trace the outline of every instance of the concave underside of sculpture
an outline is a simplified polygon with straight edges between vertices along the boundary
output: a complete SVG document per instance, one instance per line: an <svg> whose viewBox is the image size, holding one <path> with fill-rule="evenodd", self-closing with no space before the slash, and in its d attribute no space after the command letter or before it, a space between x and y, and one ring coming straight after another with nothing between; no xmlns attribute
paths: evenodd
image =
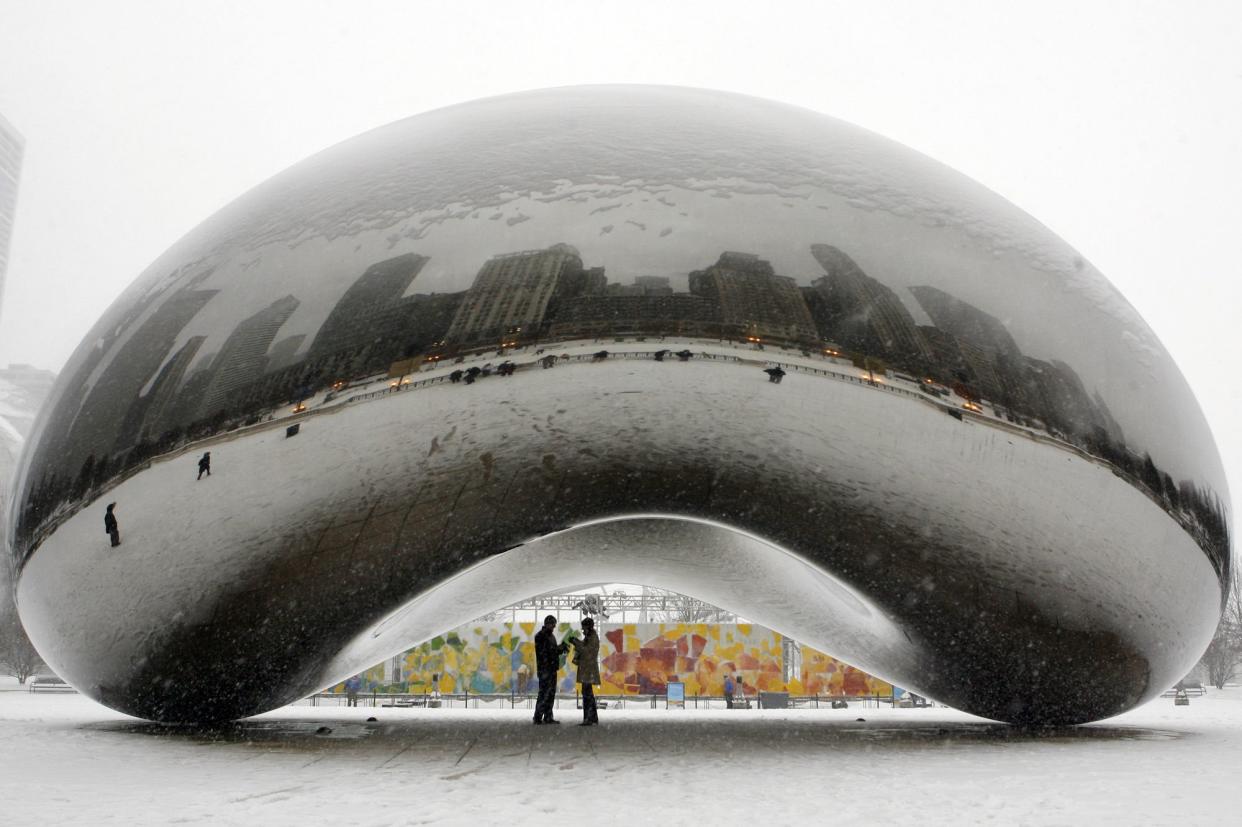
<svg viewBox="0 0 1242 827"><path fill-rule="evenodd" d="M1223 474L1209 431L1180 373L1142 320L1091 266L1026 214L939 164L849 125L785 105L713 92L669 88L589 87L512 95L439 110L374 131L312 157L245 195L172 247L109 309L66 366L23 463L12 521L20 613L46 661L84 692L122 711L166 721L226 720L279 706L496 607L551 590L614 581L663 585L728 608L896 683L974 713L1019 723L1079 722L1116 714L1157 694L1191 668L1213 632L1231 563Z"/></svg>

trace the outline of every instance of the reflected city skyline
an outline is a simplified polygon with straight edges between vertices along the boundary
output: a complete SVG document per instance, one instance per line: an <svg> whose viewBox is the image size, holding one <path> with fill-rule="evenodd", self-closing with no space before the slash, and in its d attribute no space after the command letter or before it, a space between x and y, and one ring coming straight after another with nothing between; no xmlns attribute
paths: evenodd
<svg viewBox="0 0 1242 827"><path fill-rule="evenodd" d="M452 293L406 295L431 259L411 252L371 264L344 291L313 336L279 334L301 303L293 294L284 296L236 325L217 353L199 354L206 336L193 335L174 348L196 316L221 291L197 289L207 274L192 278L144 318L84 396L80 408L91 415L56 419L48 428L63 460L37 484L19 531L25 536L38 530L39 520L67 501L101 493L111 481L153 457L269 417L275 409L401 366L398 375L433 367L441 360L494 351L497 356L555 342L679 338L711 340L840 357L873 375L902 371L931 397L960 397L968 410L989 410L1003 420L1047 433L1110 464L1125 479L1148 494L1195 537L1223 581L1229 573L1229 536L1223 507L1216 493L1160 469L1142 447L1127 445L1123 431L1098 393L1092 395L1069 364L1025 356L1001 320L931 285L912 285L907 289L932 324L919 324L894 290L864 272L846 252L828 243L813 243L808 250L825 273L806 286L775 272L770 262L751 252L721 251L716 261L688 274L689 291L675 292L668 276L641 275L628 284L609 282L606 267L584 263L575 246L561 242L546 249L496 253L482 266L468 289ZM83 388L97 363L89 359L73 383Z"/></svg>

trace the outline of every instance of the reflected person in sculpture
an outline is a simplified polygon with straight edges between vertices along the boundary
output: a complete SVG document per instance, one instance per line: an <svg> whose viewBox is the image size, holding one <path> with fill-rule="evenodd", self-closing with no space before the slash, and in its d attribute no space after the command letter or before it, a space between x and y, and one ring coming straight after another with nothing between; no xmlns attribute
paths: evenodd
<svg viewBox="0 0 1242 827"><path fill-rule="evenodd" d="M587 617L582 620L583 639L569 638L568 642L575 648L574 661L577 671L577 678L581 688L582 706L584 719L581 726L598 725L598 713L593 687L600 684L600 678L598 662L599 640L595 631L593 618Z"/></svg>
<svg viewBox="0 0 1242 827"><path fill-rule="evenodd" d="M534 724L556 724L560 722L553 718L553 705L555 697L556 679L561 655L568 650L568 644L557 642L554 631L556 623L555 615L547 615L541 629L535 636L536 665L538 684L538 695L534 715Z"/></svg>
<svg viewBox="0 0 1242 827"><path fill-rule="evenodd" d="M105 529L110 538L110 546L115 547L120 546L119 526L114 511L116 504L115 502L107 505L104 519Z"/></svg>

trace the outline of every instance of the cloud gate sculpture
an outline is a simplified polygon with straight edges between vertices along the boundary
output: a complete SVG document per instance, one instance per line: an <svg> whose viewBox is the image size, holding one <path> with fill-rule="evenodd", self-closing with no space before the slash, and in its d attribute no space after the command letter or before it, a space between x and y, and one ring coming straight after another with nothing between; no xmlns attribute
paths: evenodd
<svg viewBox="0 0 1242 827"><path fill-rule="evenodd" d="M1146 324L1090 264L1028 215L946 167L857 127L783 104L708 91L657 87L583 87L517 94L445 108L369 132L295 165L214 215L155 262L104 315L66 365L22 461L10 525L19 609L31 636L51 667L89 696L126 713L163 721L213 721L251 715L291 701L492 609L548 591L603 582L651 582L721 605L893 682L970 712L1015 723L1082 722L1113 715L1153 697L1188 672L1213 634L1231 564L1225 476L1208 428L1182 376Z"/></svg>

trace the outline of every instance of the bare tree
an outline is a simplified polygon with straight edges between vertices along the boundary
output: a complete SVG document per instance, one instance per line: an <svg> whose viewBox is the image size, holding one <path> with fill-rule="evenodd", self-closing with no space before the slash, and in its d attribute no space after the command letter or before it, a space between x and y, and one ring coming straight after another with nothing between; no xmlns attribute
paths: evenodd
<svg viewBox="0 0 1242 827"><path fill-rule="evenodd" d="M1223 689L1225 685L1236 677L1239 665L1242 665L1242 581L1235 577L1231 581L1226 607L1215 634L1202 659L1201 663L1206 670L1209 681L1218 689Z"/></svg>
<svg viewBox="0 0 1242 827"><path fill-rule="evenodd" d="M42 661L16 616L11 614L0 619L0 672L16 677L21 685L42 666Z"/></svg>

